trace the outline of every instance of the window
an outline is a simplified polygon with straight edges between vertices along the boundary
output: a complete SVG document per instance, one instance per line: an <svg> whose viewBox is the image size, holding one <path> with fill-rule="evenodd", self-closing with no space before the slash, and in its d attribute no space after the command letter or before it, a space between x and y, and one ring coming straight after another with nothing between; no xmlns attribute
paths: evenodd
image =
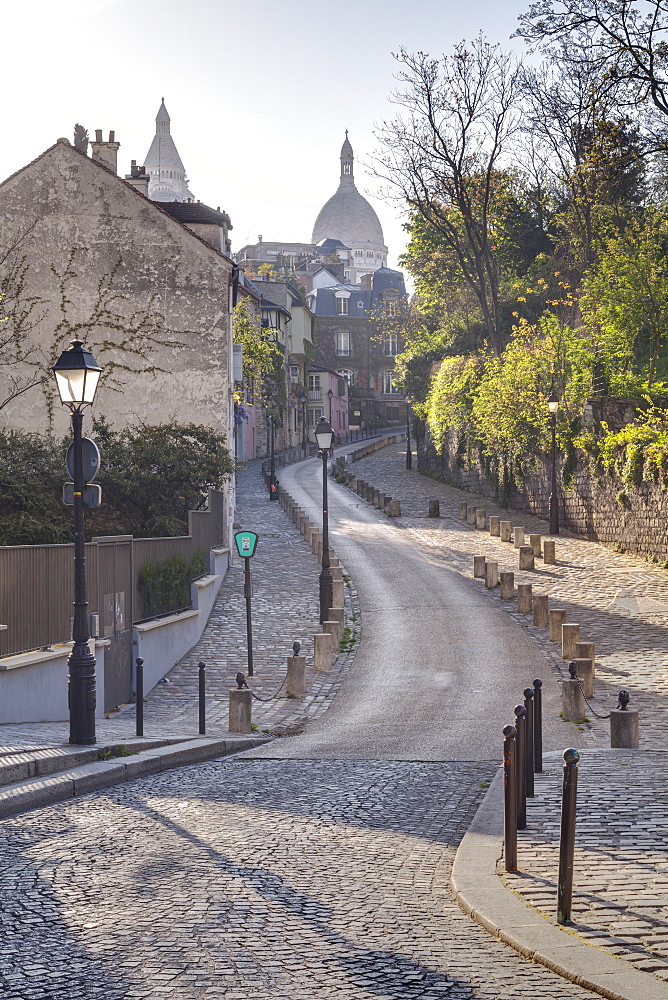
<svg viewBox="0 0 668 1000"><path fill-rule="evenodd" d="M363 256L363 251L361 250L355 250L355 257L362 258Z"/></svg>
<svg viewBox="0 0 668 1000"><path fill-rule="evenodd" d="M351 277L351 272L349 269L345 269L347 270L344 270L344 277L346 281L347 283Z"/></svg>
<svg viewBox="0 0 668 1000"><path fill-rule="evenodd" d="M385 301L384 306L384 311L386 316L390 317L394 317L397 312L397 304L395 300L391 300L389 301ZM396 351L392 352L396 354Z"/></svg>
<svg viewBox="0 0 668 1000"><path fill-rule="evenodd" d="M382 259L381 254L379 253L376 254L376 259L377 261L381 261Z"/></svg>
<svg viewBox="0 0 668 1000"><path fill-rule="evenodd" d="M319 390L321 386L320 381L320 375L309 375L309 390L313 391L315 390Z"/></svg>
<svg viewBox="0 0 668 1000"><path fill-rule="evenodd" d="M349 369L343 369L337 371L337 375L341 378L345 380L350 385L354 385L354 372ZM342 395L342 393L339 394Z"/></svg>
<svg viewBox="0 0 668 1000"><path fill-rule="evenodd" d="M319 407L314 408L309 408L309 426L315 427L324 414L324 410Z"/></svg>
<svg viewBox="0 0 668 1000"><path fill-rule="evenodd" d="M384 350L385 355L393 357L398 353L398 335L394 333L389 333L385 335Z"/></svg>
<svg viewBox="0 0 668 1000"><path fill-rule="evenodd" d="M367 260L373 260L374 255L373 252L374 251L368 251L367 250L366 255Z"/></svg>
<svg viewBox="0 0 668 1000"><path fill-rule="evenodd" d="M348 315L348 298L341 297L337 296L336 301L336 309L337 315Z"/></svg>
<svg viewBox="0 0 668 1000"><path fill-rule="evenodd" d="M351 352L350 349L350 336L348 331L338 331L336 335L336 353L340 356L349 356Z"/></svg>
<svg viewBox="0 0 668 1000"><path fill-rule="evenodd" d="M387 395L394 394L399 394L399 390L395 383L396 373L393 371L387 371L382 374L382 393Z"/></svg>
<svg viewBox="0 0 668 1000"><path fill-rule="evenodd" d="M349 175L351 171L351 167L350 163L346 162L343 166L343 171L344 175Z"/></svg>

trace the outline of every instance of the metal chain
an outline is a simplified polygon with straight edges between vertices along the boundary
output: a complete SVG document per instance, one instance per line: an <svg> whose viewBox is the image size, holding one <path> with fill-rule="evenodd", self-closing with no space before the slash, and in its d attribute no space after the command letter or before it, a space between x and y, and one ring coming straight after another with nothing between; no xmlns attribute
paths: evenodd
<svg viewBox="0 0 668 1000"><path fill-rule="evenodd" d="M280 692L283 688L287 680L288 673L286 670L286 674L281 684L275 693L265 698L261 697L249 688L252 697L256 700L263 702L268 702L272 700L277 697Z"/></svg>
<svg viewBox="0 0 668 1000"><path fill-rule="evenodd" d="M610 718L611 712L606 715L599 715L593 707L587 698L585 694L582 686L581 679L576 675L573 679L577 680L582 694L585 701L590 710L595 717L601 720L606 720Z"/></svg>

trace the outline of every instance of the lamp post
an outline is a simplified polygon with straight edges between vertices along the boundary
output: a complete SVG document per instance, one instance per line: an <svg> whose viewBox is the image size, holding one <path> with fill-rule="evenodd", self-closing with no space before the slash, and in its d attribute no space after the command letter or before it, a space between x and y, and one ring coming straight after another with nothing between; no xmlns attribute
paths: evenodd
<svg viewBox="0 0 668 1000"><path fill-rule="evenodd" d="M559 516L557 486L556 449L556 419L559 403L558 396L553 391L548 399L548 407L551 417L551 490L549 500L549 530L550 534L559 534Z"/></svg>
<svg viewBox="0 0 668 1000"><path fill-rule="evenodd" d="M330 388L327 394L329 402L329 421L330 427L332 424L332 401L334 394L332 389Z"/></svg>
<svg viewBox="0 0 668 1000"><path fill-rule="evenodd" d="M305 457L307 452L307 405L308 395L304 389L299 389L299 398L301 406L302 426L302 448Z"/></svg>
<svg viewBox="0 0 668 1000"><path fill-rule="evenodd" d="M406 459L406 469L408 470L412 469L412 454L411 445L410 422L410 403L408 399L406 401L406 440L407 444Z"/></svg>
<svg viewBox="0 0 668 1000"><path fill-rule="evenodd" d="M275 424L273 415L268 415L268 421L270 425L270 471L269 494L270 501L277 499L275 468Z"/></svg>
<svg viewBox="0 0 668 1000"><path fill-rule="evenodd" d="M96 699L95 657L90 651L88 642L90 638L87 611L84 520L84 479L82 436L83 408L93 403L101 371L91 353L84 348L82 341L74 340L69 349L65 350L52 368L62 404L70 408L73 434L74 582L74 613L72 637L74 644L68 659L69 678L70 744L91 745L96 743L95 719Z"/></svg>
<svg viewBox="0 0 668 1000"><path fill-rule="evenodd" d="M328 532L327 465L329 452L332 448L334 433L329 423L322 416L315 429L315 436L317 444L322 453L323 467L323 524L322 535L323 539L322 566L319 581L320 620L321 624L328 620L329 612L333 603L333 583L330 564Z"/></svg>

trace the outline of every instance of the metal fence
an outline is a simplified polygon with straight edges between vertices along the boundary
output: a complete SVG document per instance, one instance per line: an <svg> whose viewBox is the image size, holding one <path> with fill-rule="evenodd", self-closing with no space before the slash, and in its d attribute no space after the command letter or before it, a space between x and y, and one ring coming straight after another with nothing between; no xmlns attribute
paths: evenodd
<svg viewBox="0 0 668 1000"><path fill-rule="evenodd" d="M73 609L73 544L0 547L0 623L8 628L0 630L0 657L70 641ZM187 536L134 539L128 536L108 536L86 543L87 595L90 613L100 614L100 632L104 634L105 609L104 598L118 589L110 582L121 545L110 545L111 540L125 543L130 549L132 588L125 598L124 618L129 622L137 620L142 612L136 583L141 569L149 562L155 563L180 555L189 563L198 549L203 550L206 565L210 548L226 544L224 493L212 490L209 494L208 510L189 512L189 532Z"/></svg>

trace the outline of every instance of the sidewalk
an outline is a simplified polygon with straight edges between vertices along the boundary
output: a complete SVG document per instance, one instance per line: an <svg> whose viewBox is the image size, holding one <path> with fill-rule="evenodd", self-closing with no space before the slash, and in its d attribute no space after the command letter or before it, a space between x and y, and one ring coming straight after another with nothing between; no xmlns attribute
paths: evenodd
<svg viewBox="0 0 668 1000"><path fill-rule="evenodd" d="M320 567L307 544L277 502L269 501L258 459L239 472L237 480L237 524L258 531L260 538L253 562L253 619L254 677L247 682L261 700L252 700L253 732L264 738L299 732L329 706L353 660L356 646L339 656L329 671L313 671L313 634L320 631L318 603L318 576ZM207 745L211 756L235 751L228 733L228 691L235 686L236 672L246 673L246 613L241 560L237 560L229 570L200 641L144 699L144 740L135 737L135 705L126 705L97 722L97 750L102 753L122 745L130 751L138 744L153 743L148 753L155 759L190 761L186 753L175 755L173 743L192 742L192 759L205 759ZM44 760L64 754L69 738L69 722L0 725L0 774L19 762L32 769L31 776L37 781ZM307 663L307 697L288 698L284 688L288 656L295 640L300 641ZM198 739L198 661L206 662L206 740ZM345 594L348 624L356 636L360 629L355 589L348 585ZM97 768L107 772L113 784L113 768Z"/></svg>
<svg viewBox="0 0 668 1000"><path fill-rule="evenodd" d="M668 1000L668 657L668 574L634 556L617 553L599 544L564 535L557 538L557 565L519 573L517 549L461 522L457 506L464 500L534 532L547 533L547 524L537 518L498 507L490 501L405 469L404 446L383 450L351 466L362 478L401 501L402 517L394 522L399 530L408 530L430 555L484 589L482 582L472 579L472 555L482 553L499 560L499 568L515 571L515 583L532 583L534 592L550 594L550 605L566 608L568 621L580 622L582 641L596 641L596 711L603 716L615 705L619 687L627 687L640 714L641 750L610 750L607 723L592 717L582 730L572 925L566 931L555 924L562 761L561 752L546 753L543 775L536 775L536 797L527 806L527 829L518 834L519 873L510 875L503 870L503 775L499 771L458 851L451 884L460 905L493 934L523 954L579 984L616 1000ZM547 639L547 629L533 628L531 617L517 614L515 602L501 602L496 591L485 591L486 596L518 621L538 644L551 667L568 677L559 649ZM441 519L427 518L428 499L440 500ZM508 716L511 721L513 703L522 697L509 693Z"/></svg>

